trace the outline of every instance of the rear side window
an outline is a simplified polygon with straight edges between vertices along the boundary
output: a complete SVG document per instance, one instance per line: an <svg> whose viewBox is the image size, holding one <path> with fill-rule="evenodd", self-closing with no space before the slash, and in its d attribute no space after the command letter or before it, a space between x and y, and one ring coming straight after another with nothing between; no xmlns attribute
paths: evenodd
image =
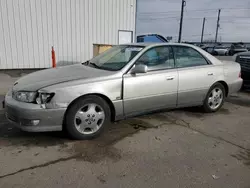
<svg viewBox="0 0 250 188"><path fill-rule="evenodd" d="M179 68L189 67L198 66L207 65L208 63L204 57L198 52L192 48L191 47L181 46L173 46L173 48L175 55L176 63L176 67Z"/></svg>

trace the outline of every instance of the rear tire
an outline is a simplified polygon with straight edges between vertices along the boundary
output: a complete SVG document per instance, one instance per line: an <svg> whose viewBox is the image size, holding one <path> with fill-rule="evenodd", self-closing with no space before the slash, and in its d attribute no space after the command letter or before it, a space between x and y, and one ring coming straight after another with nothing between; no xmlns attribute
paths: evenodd
<svg viewBox="0 0 250 188"><path fill-rule="evenodd" d="M215 83L209 90L207 94L203 104L203 108L205 112L210 113L218 111L222 106L224 103L225 98L226 94L224 86L220 83Z"/></svg>
<svg viewBox="0 0 250 188"><path fill-rule="evenodd" d="M111 114L109 106L106 101L102 98L98 96L87 96L77 100L77 101L72 104L68 110L66 115L65 128L70 137L77 140L87 140L95 138L99 136L108 125L111 121Z"/></svg>

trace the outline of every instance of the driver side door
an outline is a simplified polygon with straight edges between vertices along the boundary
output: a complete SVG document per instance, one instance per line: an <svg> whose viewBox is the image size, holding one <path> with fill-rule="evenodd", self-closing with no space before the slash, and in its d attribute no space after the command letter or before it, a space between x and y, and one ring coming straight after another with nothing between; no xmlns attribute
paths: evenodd
<svg viewBox="0 0 250 188"><path fill-rule="evenodd" d="M147 51L137 60L135 64L144 64L148 66L148 72L144 73L131 74L130 71L123 76L123 96L124 110L125 116L131 116L160 109L167 108L172 108L176 107L177 103L178 72L175 68L173 52L171 47L167 46L161 46L152 48Z"/></svg>

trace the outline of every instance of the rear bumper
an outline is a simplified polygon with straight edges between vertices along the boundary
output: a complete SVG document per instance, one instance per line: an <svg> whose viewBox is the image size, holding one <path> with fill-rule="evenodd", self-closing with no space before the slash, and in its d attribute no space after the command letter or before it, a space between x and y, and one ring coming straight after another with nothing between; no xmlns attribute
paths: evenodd
<svg viewBox="0 0 250 188"><path fill-rule="evenodd" d="M244 81L240 78L238 79L232 83L230 84L229 85L229 93L227 94L232 94L237 92L241 89L243 82Z"/></svg>
<svg viewBox="0 0 250 188"><path fill-rule="evenodd" d="M62 129L63 119L66 109L44 109L40 107L40 105L24 103L15 100L10 96L6 96L5 99L5 111L6 117L9 121L22 130L30 132L36 132L57 131L61 131Z"/></svg>

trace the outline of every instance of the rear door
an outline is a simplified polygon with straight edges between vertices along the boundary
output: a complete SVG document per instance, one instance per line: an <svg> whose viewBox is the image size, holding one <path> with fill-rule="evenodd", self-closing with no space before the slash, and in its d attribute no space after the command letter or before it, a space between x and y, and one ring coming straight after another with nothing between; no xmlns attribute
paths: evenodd
<svg viewBox="0 0 250 188"><path fill-rule="evenodd" d="M161 46L159 47L151 48L140 57L135 64L144 64L148 66L148 72L144 73L140 73L135 75L129 73L125 74L123 79L124 85L123 91L124 95L123 97L124 101L124 111L126 116L134 115L146 112L164 108L171 108L176 107L177 101L177 95L178 75L177 71L174 66L174 59L173 55L172 48L167 46Z"/></svg>
<svg viewBox="0 0 250 188"><path fill-rule="evenodd" d="M178 85L178 100L177 105L180 107L185 106L189 106L202 104L205 97L211 85L215 82L217 71L214 65L213 65L202 56L198 51L191 47L187 46L173 46L175 57L176 66L178 71L179 78Z"/></svg>

